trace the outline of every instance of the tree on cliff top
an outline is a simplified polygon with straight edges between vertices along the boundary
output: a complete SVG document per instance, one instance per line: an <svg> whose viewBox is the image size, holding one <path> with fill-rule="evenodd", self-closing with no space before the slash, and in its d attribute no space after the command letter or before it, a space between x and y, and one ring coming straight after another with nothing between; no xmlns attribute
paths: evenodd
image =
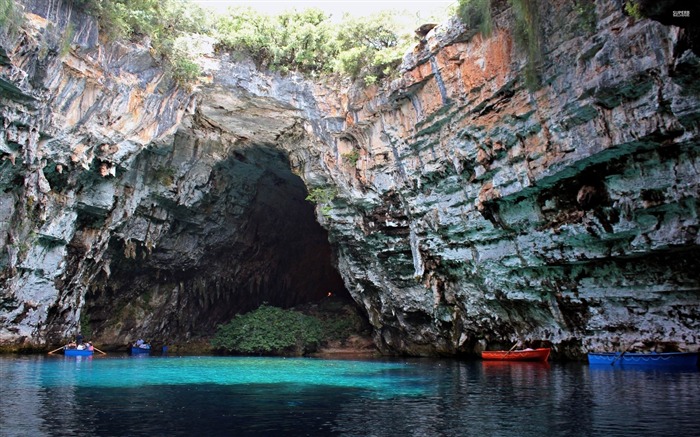
<svg viewBox="0 0 700 437"><path fill-rule="evenodd" d="M0 0L0 35L5 34L12 33L18 30L23 20L23 16L15 4L14 0Z"/></svg>
<svg viewBox="0 0 700 437"><path fill-rule="evenodd" d="M285 72L294 70L314 74L328 71L328 65L338 51L329 17L319 9L307 9L301 12L289 11L272 18L249 8L238 8L220 18L215 25L215 35L220 49L243 53L252 58L263 67Z"/></svg>
<svg viewBox="0 0 700 437"><path fill-rule="evenodd" d="M154 52L185 81L193 79L198 72L194 63L195 55L182 40L190 40L197 35L205 35L215 38L219 49L241 53L251 57L262 67L282 72L297 71L314 76L334 72L354 78L383 77L393 72L412 42L409 32L402 32L395 13L385 12L371 17L355 18L346 15L340 23L331 22L329 15L318 9L291 10L275 16L269 16L248 8L232 9L226 14L215 18L188 0L73 0L74 4L98 18L103 36L108 39L149 40Z"/></svg>
<svg viewBox="0 0 700 437"><path fill-rule="evenodd" d="M98 19L101 32L104 38L111 40L125 39L136 40L148 39L155 55L163 61L178 82L186 83L199 76L199 66L194 62L192 50L186 50L191 44L184 44L182 40L192 40L194 35L208 35L213 27L213 20L203 9L187 0L73 0L73 3Z"/></svg>
<svg viewBox="0 0 700 437"><path fill-rule="evenodd" d="M311 8L300 12L295 10L286 12L274 17L268 16L249 8L233 9L217 21L215 34L220 49L244 53L250 56L261 66L282 72L297 71L313 75L335 72L355 78L371 76L380 77L388 75L398 64L411 43L411 38L406 31L402 33L394 13L384 12L371 17L355 18L346 15L340 23L333 23L328 15L320 10Z"/></svg>

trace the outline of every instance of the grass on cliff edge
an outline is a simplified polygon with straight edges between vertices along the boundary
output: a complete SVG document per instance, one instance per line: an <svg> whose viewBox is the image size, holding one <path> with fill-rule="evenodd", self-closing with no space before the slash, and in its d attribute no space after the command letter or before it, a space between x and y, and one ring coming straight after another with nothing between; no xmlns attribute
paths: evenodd
<svg viewBox="0 0 700 437"><path fill-rule="evenodd" d="M330 15L318 9L290 10L275 16L269 16L249 8L232 8L227 14L214 15L188 0L72 0L75 6L98 18L102 35L108 39L129 39L137 41L149 40L154 52L170 69L175 79L183 83L193 80L201 73L196 60L207 41L213 41L217 49L249 56L261 67L283 72L296 71L314 76L330 73L336 73L369 81L386 76L395 71L403 56L414 41L412 33L397 19L401 14L386 11L370 17L354 18L346 15L340 23L332 22Z"/></svg>
<svg viewBox="0 0 700 437"><path fill-rule="evenodd" d="M410 25L405 13L386 11L367 17L344 16L340 22L333 22L329 14L314 8L302 10L291 9L275 16L266 15L251 8L230 8L227 14L215 15L188 0L69 0L72 4L98 19L102 37L108 40L127 39L149 43L154 55L177 83L186 86L194 82L202 74L198 59L210 50L212 45L218 50L249 57L255 61L259 67L282 72L296 71L314 77L331 74L363 80L367 85L396 74L403 57L417 42L413 29L425 22L415 17ZM516 27L532 60L526 73L534 78L539 59L536 14L538 0L507 0L515 10ZM458 0L449 13L460 17L467 26L487 37L491 34L493 27L492 10L495 0ZM0 0L0 22L9 4L14 4L13 0Z"/></svg>
<svg viewBox="0 0 700 437"><path fill-rule="evenodd" d="M22 13L13 0L0 0L0 34L12 34L18 31L23 21L24 17Z"/></svg>

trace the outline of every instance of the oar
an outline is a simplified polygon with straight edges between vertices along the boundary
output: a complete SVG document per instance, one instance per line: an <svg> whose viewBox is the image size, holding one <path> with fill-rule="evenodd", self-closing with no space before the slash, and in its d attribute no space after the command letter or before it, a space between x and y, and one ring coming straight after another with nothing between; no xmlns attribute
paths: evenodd
<svg viewBox="0 0 700 437"><path fill-rule="evenodd" d="M62 346L52 351L48 352L48 354L52 354L60 350L64 349L65 346Z"/></svg>
<svg viewBox="0 0 700 437"><path fill-rule="evenodd" d="M518 344L518 342L516 342L511 349L507 352L505 356L506 356L516 348Z"/></svg>
<svg viewBox="0 0 700 437"><path fill-rule="evenodd" d="M611 361L611 366L613 366L618 359L623 357L624 354L631 348L633 343L631 343L628 347L623 350L621 354L615 356L612 362Z"/></svg>
<svg viewBox="0 0 700 437"><path fill-rule="evenodd" d="M104 352L97 348L93 346L93 349L98 352L102 353L102 354L106 355L108 354Z"/></svg>

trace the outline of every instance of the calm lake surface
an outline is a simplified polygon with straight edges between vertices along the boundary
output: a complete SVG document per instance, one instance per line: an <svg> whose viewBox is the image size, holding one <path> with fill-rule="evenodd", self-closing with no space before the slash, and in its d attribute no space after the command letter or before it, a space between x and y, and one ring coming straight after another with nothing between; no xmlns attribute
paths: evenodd
<svg viewBox="0 0 700 437"><path fill-rule="evenodd" d="M355 360L205 357L132 357L111 355L106 357L68 358L61 356L0 356L0 436L445 436L691 436L700 433L700 371L681 371L636 370L590 367L586 364L494 363L475 361L419 359Z"/></svg>

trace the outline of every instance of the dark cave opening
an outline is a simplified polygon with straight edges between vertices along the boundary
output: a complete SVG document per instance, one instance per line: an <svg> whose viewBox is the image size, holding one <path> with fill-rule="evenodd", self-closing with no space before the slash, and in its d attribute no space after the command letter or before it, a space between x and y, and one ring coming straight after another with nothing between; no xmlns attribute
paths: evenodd
<svg viewBox="0 0 700 437"><path fill-rule="evenodd" d="M235 316L255 309L264 303L284 308L322 301L331 297L351 303L352 299L336 269L333 252L326 232L316 220L313 204L306 200L307 190L302 180L292 172L286 154L272 147L258 146L238 149L212 168L204 195L195 207L185 208L163 198L157 198L153 204L140 206L126 227L112 235L108 252L110 271L92 285L86 297L86 311L97 335L116 344L140 336L172 340L210 337L219 325L229 321ZM149 243L125 238L129 226L148 227L157 225L164 229L157 241Z"/></svg>

